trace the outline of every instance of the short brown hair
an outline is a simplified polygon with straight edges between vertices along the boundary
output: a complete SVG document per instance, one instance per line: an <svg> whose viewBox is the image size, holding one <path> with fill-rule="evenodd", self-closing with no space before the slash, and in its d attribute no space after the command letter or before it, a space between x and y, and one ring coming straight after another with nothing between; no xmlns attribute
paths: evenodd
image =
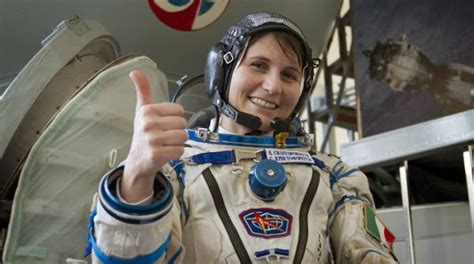
<svg viewBox="0 0 474 264"><path fill-rule="evenodd" d="M268 34L272 34L276 39L283 52L287 57L287 58L292 59L296 54L297 62L301 68L303 67L302 63L304 54L302 46L298 39L292 35L284 31L266 31L255 35L250 39L249 46L250 46L262 37Z"/></svg>

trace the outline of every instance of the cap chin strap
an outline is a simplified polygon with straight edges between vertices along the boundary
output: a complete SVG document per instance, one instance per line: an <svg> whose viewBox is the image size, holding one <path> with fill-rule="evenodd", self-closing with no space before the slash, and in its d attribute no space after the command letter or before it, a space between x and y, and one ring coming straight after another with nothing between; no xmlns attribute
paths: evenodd
<svg viewBox="0 0 474 264"><path fill-rule="evenodd" d="M226 116L239 124L244 126L252 130L252 131L256 130L260 127L262 123L260 118L256 116L239 111L229 104L223 102L220 108L220 112Z"/></svg>

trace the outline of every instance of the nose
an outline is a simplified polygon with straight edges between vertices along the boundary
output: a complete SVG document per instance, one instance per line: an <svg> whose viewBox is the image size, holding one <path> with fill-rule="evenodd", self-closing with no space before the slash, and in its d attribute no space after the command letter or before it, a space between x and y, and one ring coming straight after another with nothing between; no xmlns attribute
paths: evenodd
<svg viewBox="0 0 474 264"><path fill-rule="evenodd" d="M269 94L274 95L280 94L282 91L282 86L283 84L281 79L280 78L279 74L271 73L267 73L269 74L266 74L263 84L263 89L269 93Z"/></svg>

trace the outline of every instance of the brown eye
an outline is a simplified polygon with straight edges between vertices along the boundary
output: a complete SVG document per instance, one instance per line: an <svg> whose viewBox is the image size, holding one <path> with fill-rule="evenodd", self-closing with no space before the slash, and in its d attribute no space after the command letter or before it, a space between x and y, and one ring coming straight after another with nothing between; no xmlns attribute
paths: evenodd
<svg viewBox="0 0 474 264"><path fill-rule="evenodd" d="M262 71L267 69L267 65L265 63L259 62L253 62L252 64L251 62L251 67L255 69L260 70Z"/></svg>
<svg viewBox="0 0 474 264"><path fill-rule="evenodd" d="M284 79L288 81L298 81L298 77L295 73L291 72L284 72L283 75Z"/></svg>

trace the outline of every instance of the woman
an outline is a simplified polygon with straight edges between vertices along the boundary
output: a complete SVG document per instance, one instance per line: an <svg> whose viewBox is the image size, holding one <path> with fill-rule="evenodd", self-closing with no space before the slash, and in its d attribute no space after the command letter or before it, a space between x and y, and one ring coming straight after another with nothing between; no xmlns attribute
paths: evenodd
<svg viewBox="0 0 474 264"><path fill-rule="evenodd" d="M137 71L131 73L137 93L137 104L132 145L125 164L104 176L99 188L99 198L94 203L89 239L95 261L129 263L147 262L218 263L263 263L267 262L296 263L325 263L334 257L337 263L355 262L378 263L396 263L391 252L391 239L377 237L373 231L363 225L372 215L373 203L365 176L357 169L348 166L337 159L320 153L309 153L311 141L292 121L303 106L312 89L313 67L310 49L301 31L285 17L271 13L257 13L246 16L230 28L222 40L210 50L206 67L206 89L219 114L212 120L209 128L187 131L182 107L172 103L152 104L150 90L145 76Z"/></svg>

